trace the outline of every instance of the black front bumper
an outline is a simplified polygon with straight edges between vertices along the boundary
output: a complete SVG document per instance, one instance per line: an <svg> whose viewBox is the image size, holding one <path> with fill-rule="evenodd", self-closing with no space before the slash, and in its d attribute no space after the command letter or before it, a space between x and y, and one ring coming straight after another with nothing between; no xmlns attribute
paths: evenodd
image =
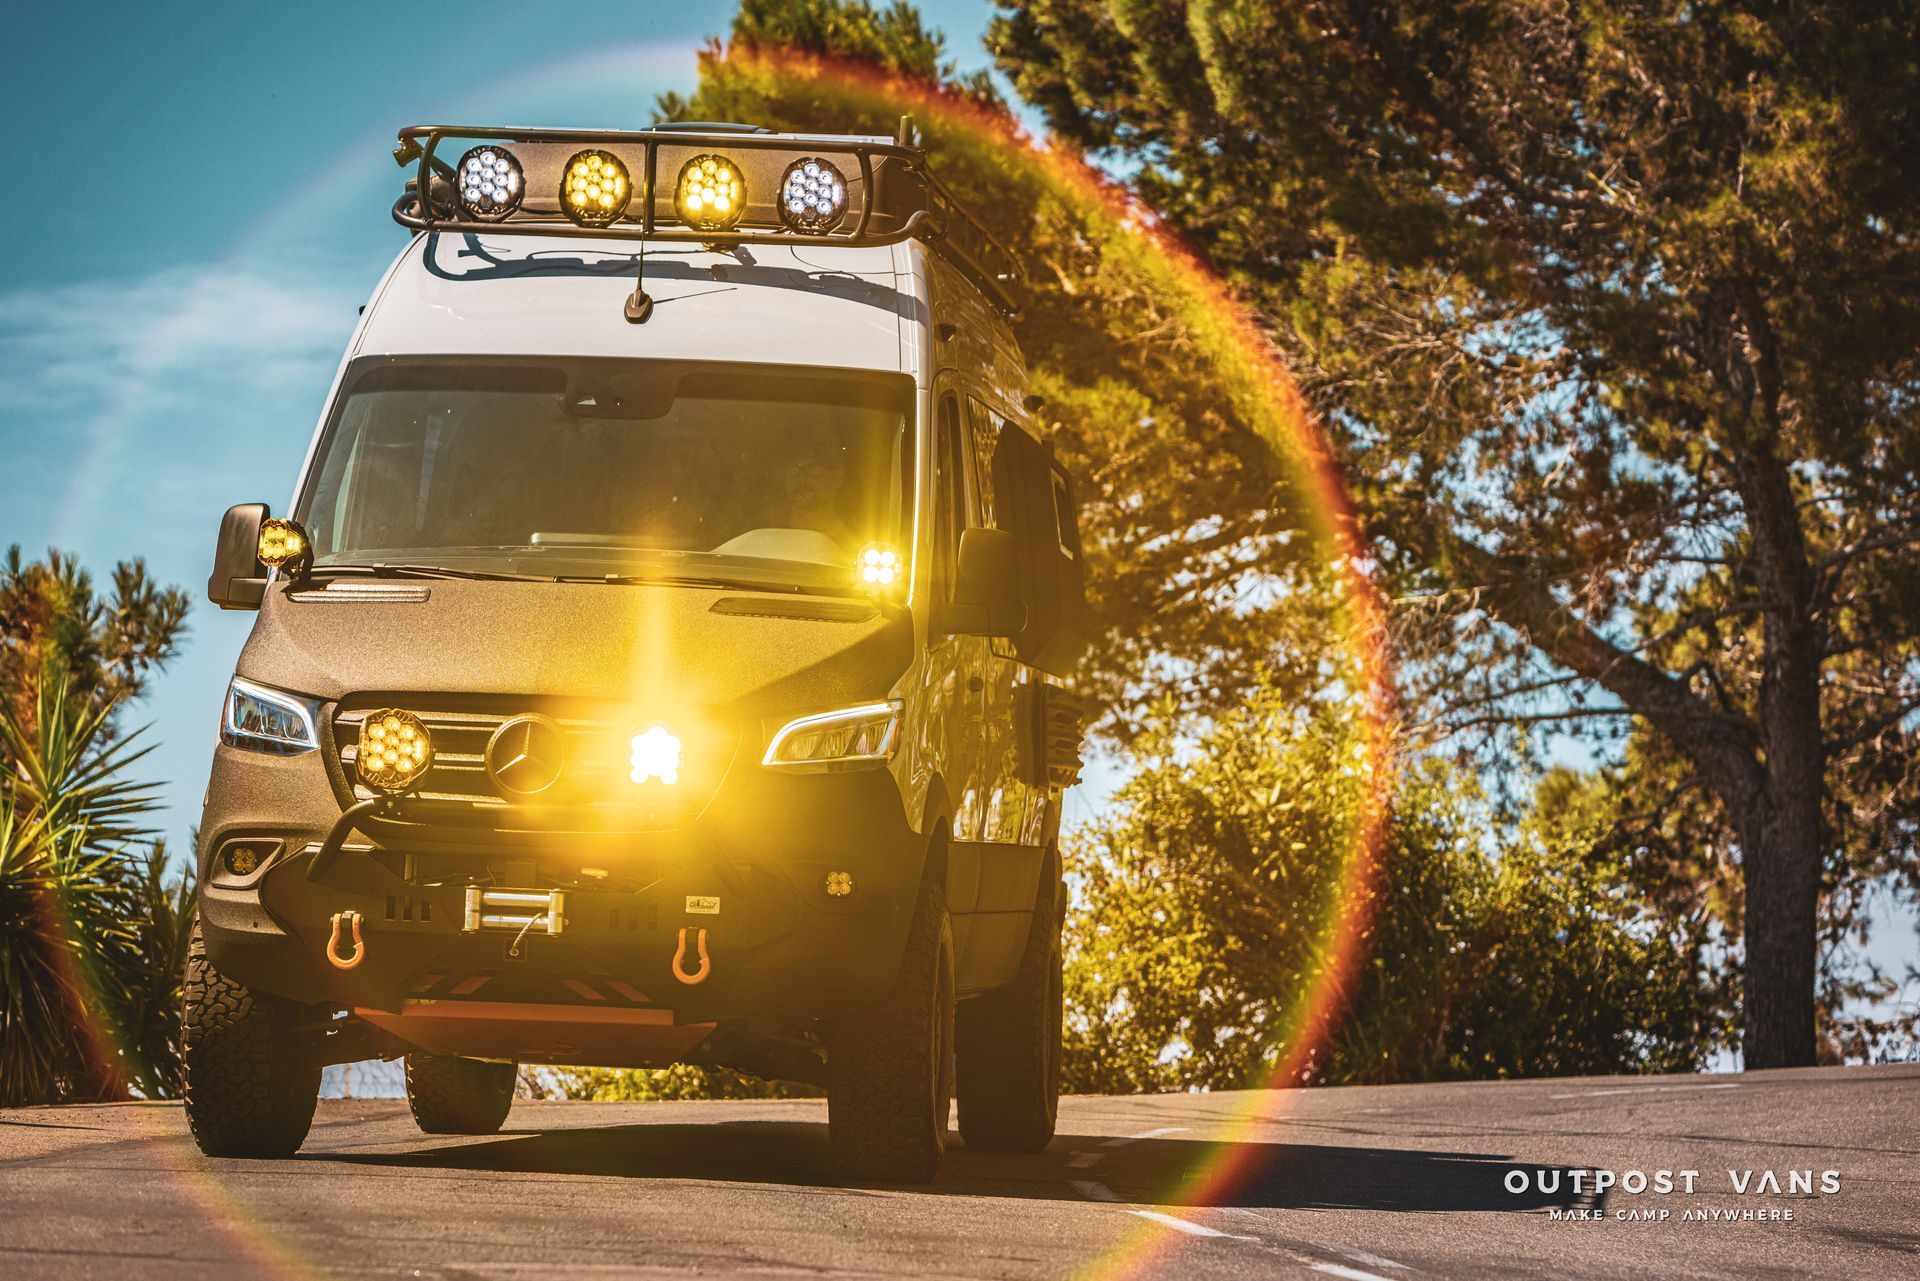
<svg viewBox="0 0 1920 1281"><path fill-rule="evenodd" d="M783 775L757 769L733 771L694 824L677 831L573 840L563 834L463 852L439 833L413 833L382 824L374 841L363 832L314 879L308 870L340 808L313 759L264 757L219 748L202 836L202 927L211 961L224 972L254 988L302 1002L399 1011L408 1001L445 1000L671 1009L679 1022L808 1019L858 1011L883 998L897 979L927 846L907 823L895 779L884 770L822 775ZM524 891L564 886L564 928L557 934L464 929L467 886L476 883ZM226 873L220 854L236 838L278 847L265 868L241 879ZM349 969L327 959L353 956L349 926L358 917L361 959ZM696 984L675 976L697 972L700 931L704 931L709 973ZM831 873L849 874L851 894L828 894ZM583 880L581 866L594 865L607 875Z"/></svg>

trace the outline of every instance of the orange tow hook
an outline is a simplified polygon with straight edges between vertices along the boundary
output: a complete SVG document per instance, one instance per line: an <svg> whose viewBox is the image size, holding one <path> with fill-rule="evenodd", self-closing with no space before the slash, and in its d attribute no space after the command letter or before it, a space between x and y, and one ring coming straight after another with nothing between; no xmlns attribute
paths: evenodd
<svg viewBox="0 0 1920 1281"><path fill-rule="evenodd" d="M688 937L688 927L681 927L678 933L678 946L672 962L672 971L675 978L685 985L696 985L706 981L711 968L707 945L707 930L699 927L695 932L695 944L698 956L698 968L689 973L685 967Z"/></svg>
<svg viewBox="0 0 1920 1281"><path fill-rule="evenodd" d="M365 957L365 947L361 933L361 916L355 911L336 912L331 919L331 935L325 950L327 959L336 969L349 970L358 966ZM340 954L343 923L350 928L352 939L351 953L345 957Z"/></svg>

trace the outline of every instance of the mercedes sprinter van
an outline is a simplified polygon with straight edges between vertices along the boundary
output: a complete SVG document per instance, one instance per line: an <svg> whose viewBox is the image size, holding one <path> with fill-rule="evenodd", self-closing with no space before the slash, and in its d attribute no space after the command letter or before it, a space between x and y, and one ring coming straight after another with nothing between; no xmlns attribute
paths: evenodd
<svg viewBox="0 0 1920 1281"><path fill-rule="evenodd" d="M363 308L283 519L256 502L226 512L208 592L218 606L258 611L226 696L199 836L201 899L185 994L186 1110L199 1146L216 1156L286 1155L306 1138L324 1064L403 1056L413 1115L429 1133L489 1133L504 1124L520 1064L654 1067L689 1061L824 1086L834 1163L845 1178L931 1178L944 1149L951 1099L969 1146L1038 1151L1053 1134L1061 1025L1061 792L1077 779L1084 710L1063 682L1084 643L1082 568L1071 483L1035 432L1024 364L1009 331L1018 277L1011 259L902 137L797 136L716 124L623 132L434 127L404 129L396 157L413 172L393 216L415 234Z"/></svg>

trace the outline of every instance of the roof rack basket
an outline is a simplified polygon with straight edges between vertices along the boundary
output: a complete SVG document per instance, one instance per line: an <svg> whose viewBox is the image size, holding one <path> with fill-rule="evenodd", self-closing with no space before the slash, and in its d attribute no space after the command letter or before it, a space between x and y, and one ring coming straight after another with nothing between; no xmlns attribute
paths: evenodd
<svg viewBox="0 0 1920 1281"><path fill-rule="evenodd" d="M392 211L396 223L421 232L508 234L699 243L714 246L757 244L882 246L917 238L947 259L997 306L1011 314L1019 309L1020 270L1013 254L931 173L924 150L901 143L815 135L795 136L708 125L625 131L434 125L400 129L394 159L416 170ZM746 207L736 226L724 231L688 227L673 210L674 181L687 159L718 152L739 167L747 189ZM455 168L439 155L448 139L469 147L491 145L509 150L524 172L524 198L505 215L483 220L469 215L456 198ZM586 147L613 153L633 175L634 197L623 214L607 226L578 225L562 211L558 194L569 159ZM787 164L813 156L847 164L848 209L829 230L802 232L783 226L774 202Z"/></svg>

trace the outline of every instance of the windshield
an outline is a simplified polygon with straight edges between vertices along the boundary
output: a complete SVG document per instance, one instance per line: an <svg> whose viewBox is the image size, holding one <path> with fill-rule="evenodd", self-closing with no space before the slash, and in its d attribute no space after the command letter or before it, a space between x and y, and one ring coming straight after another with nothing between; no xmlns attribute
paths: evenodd
<svg viewBox="0 0 1920 1281"><path fill-rule="evenodd" d="M913 386L905 376L754 365L574 358L363 361L350 372L298 512L311 535L316 569L351 564L409 564L559 577L684 578L818 588L847 587L858 551L876 541L904 551L910 498Z"/></svg>

